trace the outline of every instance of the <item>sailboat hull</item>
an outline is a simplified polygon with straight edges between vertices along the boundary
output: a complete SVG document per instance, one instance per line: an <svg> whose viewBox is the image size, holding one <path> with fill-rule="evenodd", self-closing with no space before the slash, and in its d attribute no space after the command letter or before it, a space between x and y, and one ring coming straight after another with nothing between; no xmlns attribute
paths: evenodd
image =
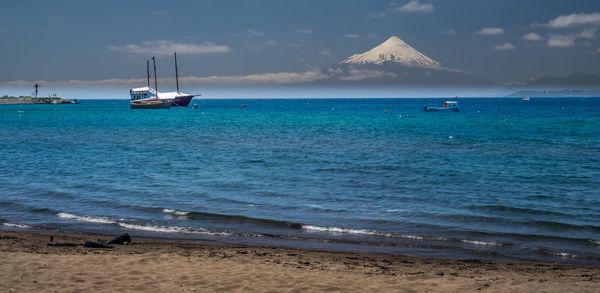
<svg viewBox="0 0 600 293"><path fill-rule="evenodd" d="M172 101L150 100L145 100L141 101L138 101L130 102L130 109L169 109L171 106Z"/></svg>
<svg viewBox="0 0 600 293"><path fill-rule="evenodd" d="M186 107L188 106L193 97L193 95L179 95L181 96L176 96L172 103L172 106Z"/></svg>

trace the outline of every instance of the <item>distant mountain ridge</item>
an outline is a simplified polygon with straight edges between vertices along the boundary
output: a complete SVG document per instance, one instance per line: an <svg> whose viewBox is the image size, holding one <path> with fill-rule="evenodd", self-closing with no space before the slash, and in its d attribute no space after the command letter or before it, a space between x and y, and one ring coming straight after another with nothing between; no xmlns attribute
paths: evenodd
<svg viewBox="0 0 600 293"><path fill-rule="evenodd" d="M568 75L557 77L551 75L547 75L537 79L528 82L524 85L529 86L559 87L566 86L591 86L600 87L600 72L596 73L583 73L579 72Z"/></svg>

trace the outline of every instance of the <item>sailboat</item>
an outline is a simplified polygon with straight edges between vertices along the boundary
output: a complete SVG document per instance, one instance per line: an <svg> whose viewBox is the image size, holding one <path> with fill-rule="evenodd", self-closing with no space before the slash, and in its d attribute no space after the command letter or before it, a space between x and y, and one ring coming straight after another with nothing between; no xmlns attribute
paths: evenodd
<svg viewBox="0 0 600 293"><path fill-rule="evenodd" d="M148 86L143 88L135 88L130 90L130 94L131 98L130 103L130 109L169 109L174 99L159 98L158 88L157 83L156 66L156 62L153 56L154 72L154 79L155 85L154 89L150 88L150 79L149 62L147 59L147 82Z"/></svg>
<svg viewBox="0 0 600 293"><path fill-rule="evenodd" d="M175 92L159 92L155 89L151 89L149 81L150 77L148 61L147 62L147 75L148 83L147 87L135 88L130 90L131 97L131 101L141 99L145 99L151 96L157 96L159 100L171 100L171 106L187 107L194 96L201 96L197 95L188 94L180 92L178 77L178 71L177 56L175 51L174 55L175 61L175 72L177 91ZM156 77L156 71L155 74Z"/></svg>

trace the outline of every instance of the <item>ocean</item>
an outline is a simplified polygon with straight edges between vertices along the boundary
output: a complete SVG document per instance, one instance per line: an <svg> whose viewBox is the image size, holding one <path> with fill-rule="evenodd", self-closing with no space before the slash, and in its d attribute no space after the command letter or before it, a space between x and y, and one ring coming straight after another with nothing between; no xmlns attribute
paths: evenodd
<svg viewBox="0 0 600 293"><path fill-rule="evenodd" d="M127 231L135 237L266 245L340 251L373 252L432 257L549 261L600 265L600 98L533 98L529 101L513 98L458 98L461 112L424 112L423 106L442 106L444 99L319 99L193 100L190 107L165 110L129 110L128 100L81 100L79 105L0 105L0 229L112 235Z"/></svg>

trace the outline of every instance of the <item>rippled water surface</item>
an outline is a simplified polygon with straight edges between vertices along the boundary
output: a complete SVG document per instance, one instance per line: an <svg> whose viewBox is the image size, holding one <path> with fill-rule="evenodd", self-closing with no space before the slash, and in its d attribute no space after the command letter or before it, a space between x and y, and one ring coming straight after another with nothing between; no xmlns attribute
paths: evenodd
<svg viewBox="0 0 600 293"><path fill-rule="evenodd" d="M368 251L446 257L544 260L600 264L600 98L530 99L459 99L460 113L424 112L423 107L444 104L437 99L193 100L199 106L166 110L130 110L126 100L84 100L78 105L1 105L0 115L0 220L6 229L81 231L96 233L117 233L125 230L135 235L339 250Z"/></svg>

